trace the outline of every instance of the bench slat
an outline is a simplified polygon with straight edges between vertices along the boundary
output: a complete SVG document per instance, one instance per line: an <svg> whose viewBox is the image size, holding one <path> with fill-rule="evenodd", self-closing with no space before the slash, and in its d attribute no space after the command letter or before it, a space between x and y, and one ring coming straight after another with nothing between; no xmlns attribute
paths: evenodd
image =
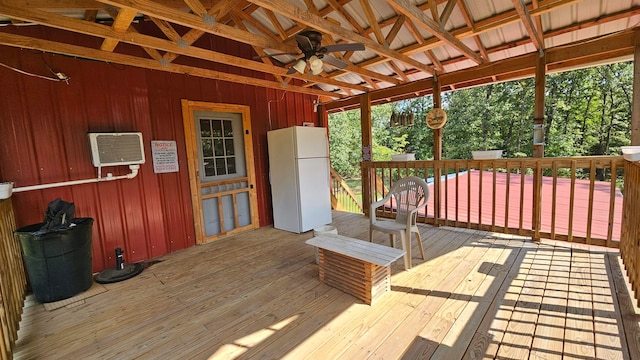
<svg viewBox="0 0 640 360"><path fill-rule="evenodd" d="M342 254L367 262L386 267L407 253L403 250L370 242L338 235L328 234L330 235L320 235L306 241L307 244Z"/></svg>

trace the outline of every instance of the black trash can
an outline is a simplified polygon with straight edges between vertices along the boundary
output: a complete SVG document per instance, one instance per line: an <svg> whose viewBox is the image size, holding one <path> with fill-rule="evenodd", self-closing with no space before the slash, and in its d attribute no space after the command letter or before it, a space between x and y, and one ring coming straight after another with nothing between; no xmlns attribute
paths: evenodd
<svg viewBox="0 0 640 360"><path fill-rule="evenodd" d="M75 218L70 221L68 226L53 230L40 231L43 224L35 224L20 228L14 232L22 245L25 263L32 289L37 300L43 303L57 301L71 297L90 288L92 284L92 232L93 218Z"/></svg>

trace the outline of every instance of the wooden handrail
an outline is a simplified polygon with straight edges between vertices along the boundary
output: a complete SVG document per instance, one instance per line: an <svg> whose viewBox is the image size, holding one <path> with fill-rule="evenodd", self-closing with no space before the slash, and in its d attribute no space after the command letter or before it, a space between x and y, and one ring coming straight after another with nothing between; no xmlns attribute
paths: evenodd
<svg viewBox="0 0 640 360"><path fill-rule="evenodd" d="M640 306L640 233L638 230L640 226L640 163L634 162L626 161L624 165L625 172L624 187L625 192L624 197L622 227L622 231L620 245L620 253L626 269L638 306Z"/></svg>
<svg viewBox="0 0 640 360"><path fill-rule="evenodd" d="M570 241L616 248L620 245L620 226L622 215L622 194L617 187L618 173L625 161L619 156L595 156L589 157L539 158L476 160L400 161L361 162L363 184L382 184L389 187L399 178L411 175L421 176L431 182L431 197L427 213L422 215L422 221L429 224L462 227L565 241ZM363 194L363 203L366 209L371 202L381 198L376 186L368 186L368 192ZM609 183L596 181L596 171L600 174L606 171ZM395 216L393 209L384 209L385 213L380 216ZM576 178L581 172L590 173L587 179ZM433 177L438 173L444 174L439 179ZM539 181L533 181L536 173Z"/></svg>
<svg viewBox="0 0 640 360"><path fill-rule="evenodd" d="M15 220L12 205L10 199L0 200L0 315L0 360L8 360L13 358L13 351L17 337L17 333L23 309L26 286L26 276L24 272L22 255L20 247L13 234L15 230Z"/></svg>
<svg viewBox="0 0 640 360"><path fill-rule="evenodd" d="M333 167L330 168L331 178L331 185L332 207L337 210L342 210L352 212L356 212L363 213L363 208L361 202L341 176L337 173Z"/></svg>

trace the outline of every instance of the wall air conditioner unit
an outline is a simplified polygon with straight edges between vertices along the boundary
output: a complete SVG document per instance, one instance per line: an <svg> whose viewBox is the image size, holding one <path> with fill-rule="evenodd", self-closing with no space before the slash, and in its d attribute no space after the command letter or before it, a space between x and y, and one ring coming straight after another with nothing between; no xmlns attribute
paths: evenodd
<svg viewBox="0 0 640 360"><path fill-rule="evenodd" d="M92 163L96 167L127 165L145 164L145 159L142 135L140 132L133 132L129 133L88 133L91 150Z"/></svg>

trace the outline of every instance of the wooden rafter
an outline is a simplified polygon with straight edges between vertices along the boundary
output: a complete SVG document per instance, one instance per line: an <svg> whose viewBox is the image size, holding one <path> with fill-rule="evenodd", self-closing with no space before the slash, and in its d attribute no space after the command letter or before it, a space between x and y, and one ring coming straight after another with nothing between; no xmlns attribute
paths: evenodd
<svg viewBox="0 0 640 360"><path fill-rule="evenodd" d="M468 27L472 29L475 27L474 21L471 17L465 2L465 0L459 0L459 6L462 14ZM490 61L489 56L484 45L480 39L479 35L473 35L473 39L481 54L485 61Z"/></svg>
<svg viewBox="0 0 640 360"><path fill-rule="evenodd" d="M394 70L397 75L401 77L403 81L408 82L410 81L406 74L404 73L394 61L389 61L388 63Z"/></svg>
<svg viewBox="0 0 640 360"><path fill-rule="evenodd" d="M207 10L202 4L199 0L183 0L191 10L194 14L200 15L208 13L207 12Z"/></svg>
<svg viewBox="0 0 640 360"><path fill-rule="evenodd" d="M229 0L227 1L220 1L215 5L209 9L208 14L215 17L221 18L225 16L230 11L243 0ZM189 45L191 45L205 34L206 32L200 29L190 29L185 35L180 38ZM171 62L180 55L173 53L169 53L164 56L165 61Z"/></svg>
<svg viewBox="0 0 640 360"><path fill-rule="evenodd" d="M445 70L442 64L432 50L425 50L425 55L430 59L433 64L435 69L440 73L444 72Z"/></svg>
<svg viewBox="0 0 640 360"><path fill-rule="evenodd" d="M286 70L280 67L272 66L258 62L196 47L184 48L171 41L165 40L131 31L124 33L117 32L109 27L63 16L34 9L29 10L10 7L0 4L0 14L12 14L23 20L74 32L107 38L114 38L120 41L133 44L183 55L207 60L263 72L281 75L286 75ZM307 81L313 80L335 86L344 87L351 87L359 90L365 88L361 86L323 78L312 79L308 76L295 74L291 76Z"/></svg>
<svg viewBox="0 0 640 360"><path fill-rule="evenodd" d="M205 22L201 16L185 13L172 8L160 5L149 0L97 0L103 3L114 6L130 8L144 14L162 19L177 24L189 27L251 45L283 51L295 51L296 49L273 39L257 35L215 22L211 23Z"/></svg>
<svg viewBox="0 0 640 360"><path fill-rule="evenodd" d="M115 31L120 33L124 33L129 27L131 23L134 19L137 13L134 9L125 9L118 11L116 16L111 27ZM100 48L101 50L110 51L114 50L119 41L117 39L109 38L105 38Z"/></svg>
<svg viewBox="0 0 640 360"><path fill-rule="evenodd" d="M446 31L441 30L438 23L428 17L408 0L387 0L388 3L398 12L410 18L415 24L423 27L435 36L456 49L469 58L479 64L483 62L482 58L450 33Z"/></svg>
<svg viewBox="0 0 640 360"><path fill-rule="evenodd" d="M540 39L544 42L544 30L542 26L542 22L541 17L540 15L532 16L535 23L535 29ZM533 10L537 9L539 6L539 0L532 0L532 4Z"/></svg>
<svg viewBox="0 0 640 360"><path fill-rule="evenodd" d="M359 33L363 33L365 30L358 23L355 19L346 12L342 5L335 0L327 0L327 2L331 8L332 8L355 29ZM320 16L324 16L322 11L320 9Z"/></svg>
<svg viewBox="0 0 640 360"><path fill-rule="evenodd" d="M272 11L265 9L264 11L267 16L279 35L282 40L286 39L287 37L285 30L282 26L278 20L276 16Z"/></svg>
<svg viewBox="0 0 640 360"><path fill-rule="evenodd" d="M180 34L172 27L170 23L164 20L158 19L154 17L149 17L154 24L158 27L169 40L176 41L181 38Z"/></svg>
<svg viewBox="0 0 640 360"><path fill-rule="evenodd" d="M526 6L523 2L523 0L511 0L524 26L536 49L540 50L544 49L544 45L542 39L539 34L534 23L530 14Z"/></svg>
<svg viewBox="0 0 640 360"><path fill-rule="evenodd" d="M388 44L386 42L379 25L372 8L368 0L358 0L370 25L373 29L376 38L378 42L384 46L388 47Z"/></svg>
<svg viewBox="0 0 640 360"><path fill-rule="evenodd" d="M437 8L437 4L436 0L428 0L428 3L432 18L434 22L439 23L439 16Z"/></svg>
<svg viewBox="0 0 640 360"><path fill-rule="evenodd" d="M232 18L236 26L243 30L248 31L248 30L242 21L242 19L238 17L235 13L231 13L230 15ZM262 56L266 55L266 54L262 49L255 46L253 46L254 51L259 55ZM264 63L268 65L273 65L272 61L271 63L271 58L267 57L262 57L260 60ZM279 82L283 83L283 77L277 74L273 74L274 78Z"/></svg>
<svg viewBox="0 0 640 360"><path fill-rule="evenodd" d="M398 33L402 27L406 19L406 17L404 16L400 16L392 28L387 34L385 41L387 44L391 44L396 37Z"/></svg>
<svg viewBox="0 0 640 360"><path fill-rule="evenodd" d="M102 61L151 69L195 76L250 85L322 96L326 96L334 98L341 97L339 94L313 89L296 86L290 84L286 85L276 82L250 77L226 73L208 69L199 68L191 66L172 64L162 65L157 61L149 59L144 59L134 56L115 53L74 45L39 39L18 35L0 32L0 44L15 47L31 49Z"/></svg>
<svg viewBox="0 0 640 360"><path fill-rule="evenodd" d="M143 50L149 54L149 56L155 60L160 60L163 56L155 49L150 47L142 46ZM116 9L110 8L112 7L108 7L104 10L113 18L116 18L119 14ZM135 33L138 33L134 27L129 27L128 31ZM106 38L103 42L104 47L106 40L114 40L110 38ZM113 51L113 49L101 48L103 50L109 51ZM118 31L115 28L114 31Z"/></svg>
<svg viewBox="0 0 640 360"><path fill-rule="evenodd" d="M443 11L440 15L440 24L441 28L444 28L444 25L448 20L453 11L458 0L448 0L448 1Z"/></svg>
<svg viewBox="0 0 640 360"><path fill-rule="evenodd" d="M94 22L96 19L98 12L98 10L94 9L92 10L85 10L84 19L85 21Z"/></svg>
<svg viewBox="0 0 640 360"><path fill-rule="evenodd" d="M403 62L417 69L430 74L433 73L433 69L407 56L405 56L396 51L387 49L383 45L379 44L372 40L363 36L352 32L334 24L320 17L282 0L248 0L255 4L279 13L305 25L310 27L322 29L323 31L347 40L363 43L369 50L377 53L380 55Z"/></svg>

